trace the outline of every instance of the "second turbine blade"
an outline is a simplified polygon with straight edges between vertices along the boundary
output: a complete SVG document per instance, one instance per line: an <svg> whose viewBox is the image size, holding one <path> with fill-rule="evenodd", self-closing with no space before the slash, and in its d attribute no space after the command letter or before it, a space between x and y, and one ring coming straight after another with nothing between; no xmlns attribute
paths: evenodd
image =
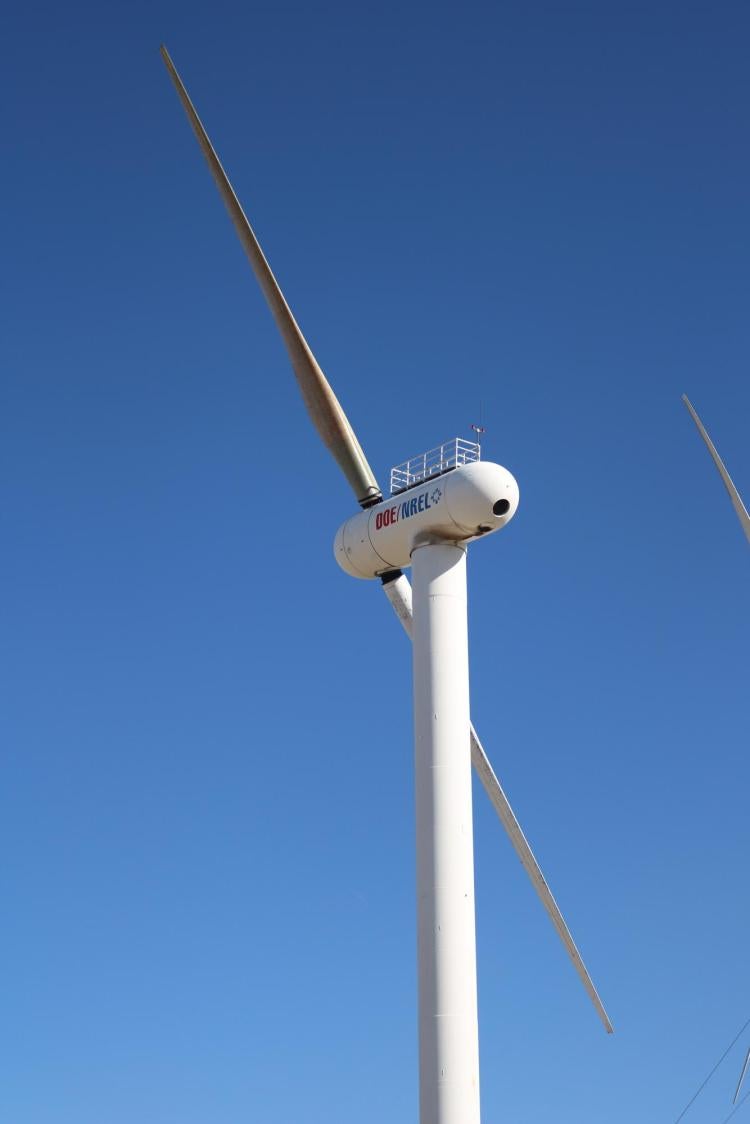
<svg viewBox="0 0 750 1124"><path fill-rule="evenodd" d="M482 783L530 880L562 942L573 965L607 1032L613 1034L613 1027L563 916L550 890L546 880L474 729L471 724L470 739L472 764ZM408 579L402 573L383 582L386 595L409 637L412 633L412 602L411 589Z"/></svg>
<svg viewBox="0 0 750 1124"><path fill-rule="evenodd" d="M471 735L472 762L517 854L557 932L607 1032L613 1034L613 1027L569 929L500 783L495 774L472 724Z"/></svg>
<svg viewBox="0 0 750 1124"><path fill-rule="evenodd" d="M748 541L750 541L750 517L738 492L716 449L698 415L687 396L683 394L682 398L699 432L705 443L721 477Z"/></svg>
<svg viewBox="0 0 750 1124"><path fill-rule="evenodd" d="M736 1104L750 1061L750 1047L747 1052L738 1082L732 1104Z"/></svg>

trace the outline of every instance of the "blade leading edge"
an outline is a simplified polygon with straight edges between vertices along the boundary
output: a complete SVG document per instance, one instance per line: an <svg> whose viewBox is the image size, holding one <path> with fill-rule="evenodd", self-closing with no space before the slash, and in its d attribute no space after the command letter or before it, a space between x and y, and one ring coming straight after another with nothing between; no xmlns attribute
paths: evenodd
<svg viewBox="0 0 750 1124"><path fill-rule="evenodd" d="M296 322L265 257L258 241L193 105L166 48L163 44L159 50L242 244L287 348L304 401L317 432L341 468L359 503L366 508L383 497L363 451L343 410Z"/></svg>
<svg viewBox="0 0 750 1124"><path fill-rule="evenodd" d="M613 1034L613 1027L566 923L504 791L490 763L472 724L470 730L471 758L473 766L510 839L512 844L564 946L573 965L607 1032ZM412 627L412 597L410 585L405 575L401 574L397 578L383 583L386 594L410 639Z"/></svg>
<svg viewBox="0 0 750 1124"><path fill-rule="evenodd" d="M747 539L750 543L750 516L719 455L700 419L687 396L683 394L682 399L691 415L709 451L720 474Z"/></svg>

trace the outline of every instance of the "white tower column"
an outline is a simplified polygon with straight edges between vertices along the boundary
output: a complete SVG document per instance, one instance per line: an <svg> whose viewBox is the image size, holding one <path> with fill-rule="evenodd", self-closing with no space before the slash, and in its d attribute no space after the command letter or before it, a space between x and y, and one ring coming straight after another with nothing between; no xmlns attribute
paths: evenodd
<svg viewBox="0 0 750 1124"><path fill-rule="evenodd" d="M475 928L467 617L465 548L454 544L432 543L413 550L413 659L418 927L420 1124L480 1124Z"/></svg>

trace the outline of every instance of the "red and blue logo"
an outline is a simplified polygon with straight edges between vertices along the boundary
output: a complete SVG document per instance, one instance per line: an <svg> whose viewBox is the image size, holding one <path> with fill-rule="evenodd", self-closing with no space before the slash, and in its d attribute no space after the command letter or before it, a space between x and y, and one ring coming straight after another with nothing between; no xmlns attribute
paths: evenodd
<svg viewBox="0 0 750 1124"><path fill-rule="evenodd" d="M438 504L442 496L442 490L436 486L431 492L425 491L419 494L378 512L375 518L375 530L390 526L429 509Z"/></svg>

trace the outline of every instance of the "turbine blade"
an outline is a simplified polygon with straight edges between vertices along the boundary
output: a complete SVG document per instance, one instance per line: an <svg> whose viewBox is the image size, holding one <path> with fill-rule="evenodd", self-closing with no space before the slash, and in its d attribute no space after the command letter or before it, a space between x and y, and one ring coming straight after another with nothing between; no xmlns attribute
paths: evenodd
<svg viewBox="0 0 750 1124"><path fill-rule="evenodd" d="M263 253L261 247L166 49L162 44L160 49L162 57L250 263L285 343L307 410L320 437L341 468L359 503L367 507L383 497L363 451L344 412L297 324Z"/></svg>
<svg viewBox="0 0 750 1124"><path fill-rule="evenodd" d="M572 962L607 1032L613 1034L613 1027L566 923L504 791L488 759L472 724L470 730L471 761L528 876ZM383 581L383 588L410 639L412 634L412 591L407 578L402 572Z"/></svg>
<svg viewBox="0 0 750 1124"><path fill-rule="evenodd" d="M687 396L683 394L682 399L691 415L699 431L720 474L747 539L750 543L750 516L719 455L700 419Z"/></svg>
<svg viewBox="0 0 750 1124"><path fill-rule="evenodd" d="M472 725L470 729L472 762L521 862L525 869L567 952L569 957L607 1032L613 1034L613 1027L566 923L499 781L496 776Z"/></svg>
<svg viewBox="0 0 750 1124"><path fill-rule="evenodd" d="M739 1093L750 1062L750 1048L749 1048L746 1055L732 1103L736 1104Z"/></svg>

